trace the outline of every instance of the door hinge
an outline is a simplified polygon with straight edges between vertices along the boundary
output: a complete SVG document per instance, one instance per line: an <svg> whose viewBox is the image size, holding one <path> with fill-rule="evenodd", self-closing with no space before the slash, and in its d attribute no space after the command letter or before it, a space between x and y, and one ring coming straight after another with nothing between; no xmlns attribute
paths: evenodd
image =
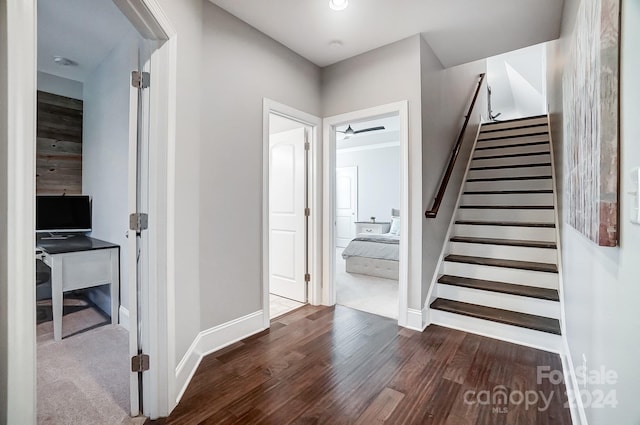
<svg viewBox="0 0 640 425"><path fill-rule="evenodd" d="M149 370L149 355L143 354L139 354L131 358L131 372L143 372Z"/></svg>
<svg viewBox="0 0 640 425"><path fill-rule="evenodd" d="M308 151L310 150L310 144L309 142L305 142L305 150Z"/></svg>
<svg viewBox="0 0 640 425"><path fill-rule="evenodd" d="M134 230L138 232L148 229L148 214L142 213L134 213L130 215L130 230Z"/></svg>
<svg viewBox="0 0 640 425"><path fill-rule="evenodd" d="M309 273L305 273L305 274L304 278L305 282L310 282L311 278L310 274Z"/></svg>
<svg viewBox="0 0 640 425"><path fill-rule="evenodd" d="M306 207L304 211L304 215L307 217L309 217L311 213L311 212L310 208Z"/></svg>
<svg viewBox="0 0 640 425"><path fill-rule="evenodd" d="M132 71L132 86L139 89L144 89L150 87L150 73L137 71Z"/></svg>

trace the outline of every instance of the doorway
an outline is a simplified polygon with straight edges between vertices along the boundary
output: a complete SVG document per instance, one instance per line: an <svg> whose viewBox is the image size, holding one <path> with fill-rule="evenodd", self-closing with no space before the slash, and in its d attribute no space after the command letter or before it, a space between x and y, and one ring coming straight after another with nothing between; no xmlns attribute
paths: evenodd
<svg viewBox="0 0 640 425"><path fill-rule="evenodd" d="M296 309L308 302L319 304L316 285L319 267L317 243L319 239L319 223L317 209L319 192L316 188L318 180L317 165L319 158L317 145L319 122L318 118L265 98L264 109L264 162L263 243L264 319L265 327L269 327L270 320Z"/></svg>
<svg viewBox="0 0 640 425"><path fill-rule="evenodd" d="M1 370L21 371L9 376L6 409L10 423L36 423L36 367L34 237L35 217L35 164L36 142L37 14L36 0L26 0L18 6L9 3L0 19L8 24L2 34L14 41L0 49L0 60L8 66L8 72L0 72L8 91L6 101L1 103L2 117L8 131L1 135L9 149L0 156L13 180L1 180L6 189L0 197L0 202L8 206L7 221L1 232L6 243L10 248L9 269L5 269L7 304L16 307L2 312L10 333L7 362ZM156 83L149 88L153 105L149 122L150 138L154 141L149 150L149 192L154 194L154 202L149 205L149 213L153 220L149 222L149 232L153 237L148 249L154 285L148 285L148 281L141 281L139 305L147 331L143 335L143 350L153 359L143 377L145 383L143 412L152 419L165 415L175 404L175 377L168 373L170 365L175 365L174 344L174 312L169 306L169 299L175 285L172 272L174 258L173 245L174 226L172 220L175 202L172 194L174 167L171 157L175 144L175 78L177 42L176 34L156 0L114 0L144 38L158 42L151 58Z"/></svg>
<svg viewBox="0 0 640 425"><path fill-rule="evenodd" d="M408 257L407 226L400 225L408 210L408 114L406 101L330 117L324 120L324 182L325 188L323 229L325 235L324 256L325 284L323 288L323 301L330 306L337 303L399 320L400 325L405 324L407 315Z"/></svg>
<svg viewBox="0 0 640 425"><path fill-rule="evenodd" d="M399 116L395 114L389 117L350 122L346 125L336 127L336 227L336 262L335 266L336 302L341 305L394 319L398 318L400 219L400 165Z"/></svg>
<svg viewBox="0 0 640 425"><path fill-rule="evenodd" d="M159 131L151 117L161 111L151 110L149 76L152 58L162 43L162 36L156 39L149 25L140 33L138 26L150 13L136 16L135 22L128 20L136 2L120 2L119 6L110 0L91 0L86 2L38 0L38 101L36 167L36 241L38 298L37 351L37 390L38 420L59 423L114 423L142 413L153 414L144 404L143 381L144 362L149 340L153 339L147 318L151 311L149 300L150 255L149 234L158 231L145 223L151 208L150 188L155 182L150 177L150 157L162 143L155 147L149 145L150 133ZM68 224L78 218L78 211L68 206L84 200L82 226ZM154 392L148 391L147 400Z"/></svg>

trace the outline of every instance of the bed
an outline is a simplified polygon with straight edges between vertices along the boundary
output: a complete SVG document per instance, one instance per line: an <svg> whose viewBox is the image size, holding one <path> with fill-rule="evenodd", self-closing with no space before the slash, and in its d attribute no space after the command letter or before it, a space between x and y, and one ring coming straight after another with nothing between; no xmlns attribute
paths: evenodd
<svg viewBox="0 0 640 425"><path fill-rule="evenodd" d="M346 272L361 274L395 280L399 280L399 243L400 239L399 234L399 211L394 209L392 212L392 225L389 233L383 234L358 234L347 246L341 254L346 264Z"/></svg>

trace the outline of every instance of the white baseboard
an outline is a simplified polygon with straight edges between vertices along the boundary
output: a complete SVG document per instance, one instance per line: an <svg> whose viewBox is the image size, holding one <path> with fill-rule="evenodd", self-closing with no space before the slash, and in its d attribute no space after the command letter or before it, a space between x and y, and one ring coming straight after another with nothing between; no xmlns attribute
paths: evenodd
<svg viewBox="0 0 640 425"><path fill-rule="evenodd" d="M568 394L579 392L579 387L572 358L570 352L566 336L563 336L564 353L561 354L565 387ZM586 414L581 395L568 398L576 402L570 405L571 416L573 425L588 425Z"/></svg>
<svg viewBox="0 0 640 425"><path fill-rule="evenodd" d="M130 330L129 321L129 310L124 307L120 304L119 311L119 323L122 327L128 331Z"/></svg>
<svg viewBox="0 0 640 425"><path fill-rule="evenodd" d="M206 330L200 332L196 337L178 365L175 370L177 395L176 400L178 404L198 367L203 357L213 352L223 348L247 337L264 330L263 311L261 310L250 314Z"/></svg>
<svg viewBox="0 0 640 425"><path fill-rule="evenodd" d="M410 329L422 332L426 329L427 325L427 312L428 308L426 307L421 310L409 308L407 310L407 323L406 327Z"/></svg>

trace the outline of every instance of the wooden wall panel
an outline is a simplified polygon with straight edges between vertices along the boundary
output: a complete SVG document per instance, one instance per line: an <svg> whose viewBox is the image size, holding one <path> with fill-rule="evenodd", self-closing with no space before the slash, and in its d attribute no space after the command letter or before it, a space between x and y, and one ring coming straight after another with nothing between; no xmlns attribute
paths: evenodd
<svg viewBox="0 0 640 425"><path fill-rule="evenodd" d="M37 114L37 147L36 170L36 192L41 195L46 194L82 194L82 135L83 101L38 91Z"/></svg>

